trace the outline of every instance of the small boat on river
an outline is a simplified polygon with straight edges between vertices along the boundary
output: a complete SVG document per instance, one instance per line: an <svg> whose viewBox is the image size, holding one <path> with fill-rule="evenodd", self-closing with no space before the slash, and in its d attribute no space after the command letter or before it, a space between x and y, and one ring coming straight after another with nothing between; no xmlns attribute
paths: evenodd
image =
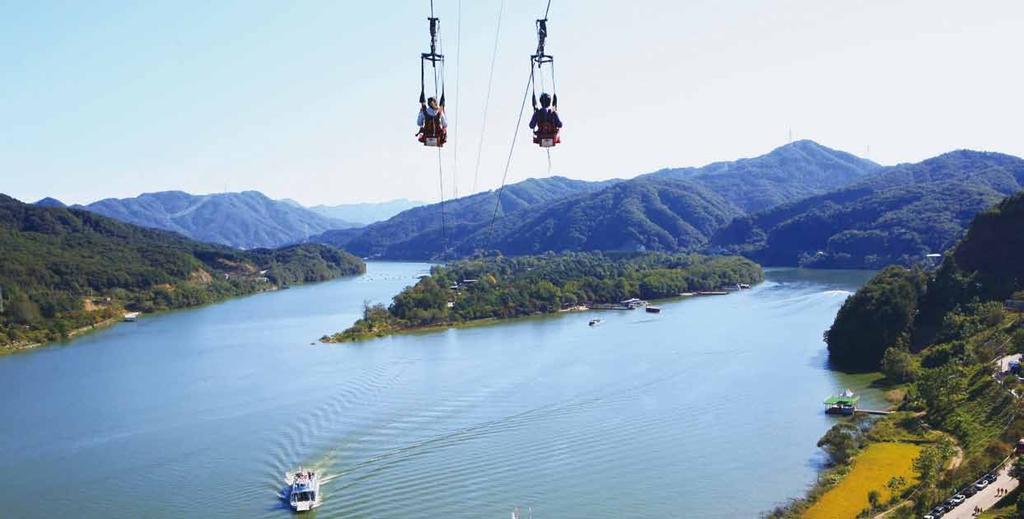
<svg viewBox="0 0 1024 519"><path fill-rule="evenodd" d="M297 512L309 511L321 505L321 501L320 484L317 473L313 471L308 471L301 469L289 476L289 493L288 500L292 509Z"/></svg>
<svg viewBox="0 0 1024 519"><path fill-rule="evenodd" d="M827 406L825 414L849 416L853 415L856 411L856 406L860 397L856 395L852 390L846 389L843 393L829 397L823 402Z"/></svg>
<svg viewBox="0 0 1024 519"><path fill-rule="evenodd" d="M603 323L603 320L599 319L591 319L588 325L592 327L597 326Z"/></svg>
<svg viewBox="0 0 1024 519"><path fill-rule="evenodd" d="M655 306L651 305L647 305L644 310L648 313L660 313L661 311L660 307Z"/></svg>

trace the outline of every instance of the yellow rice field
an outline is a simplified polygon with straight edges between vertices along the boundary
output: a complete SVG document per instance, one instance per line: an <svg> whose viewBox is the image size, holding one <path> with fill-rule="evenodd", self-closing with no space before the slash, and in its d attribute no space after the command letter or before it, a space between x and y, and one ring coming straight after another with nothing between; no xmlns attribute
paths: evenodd
<svg viewBox="0 0 1024 519"><path fill-rule="evenodd" d="M881 503L887 503L893 493L885 487L892 477L902 476L910 487L918 482L911 463L920 454L921 446L905 443L876 443L869 446L855 458L853 467L849 474L834 487L825 493L804 515L805 519L854 519L860 511L868 507L868 492L873 489L878 490L881 494Z"/></svg>

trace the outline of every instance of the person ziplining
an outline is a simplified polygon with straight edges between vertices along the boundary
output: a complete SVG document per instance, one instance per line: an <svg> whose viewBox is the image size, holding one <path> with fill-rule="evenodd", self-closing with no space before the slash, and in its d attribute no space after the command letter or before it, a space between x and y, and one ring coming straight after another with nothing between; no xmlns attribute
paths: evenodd
<svg viewBox="0 0 1024 519"><path fill-rule="evenodd" d="M417 122L419 129L416 136L419 141L426 146L442 148L447 139L447 121L444 114L445 103L444 82L444 55L438 52L438 39L440 19L433 15L433 2L431 2L431 15L428 19L430 38L430 51L421 54L421 90L419 98L420 106ZM430 63L433 76L434 90L435 96L426 97L426 63Z"/></svg>
<svg viewBox="0 0 1024 519"><path fill-rule="evenodd" d="M425 103L421 102L416 124L420 127L417 136L419 141L425 145L432 146L443 147L447 139L447 120L445 116L443 104L441 106L434 97L429 97Z"/></svg>
<svg viewBox="0 0 1024 519"><path fill-rule="evenodd" d="M547 26L547 10L544 18L536 21L538 40L537 52L531 56L531 86L534 90L532 101L534 112L529 125L534 132L533 142L543 148L552 148L561 142L560 133L562 122L558 113L558 99L555 87L554 62L554 57L546 53L545 46L548 33ZM537 81L533 80L535 76L541 80L543 86L545 64L550 72L552 95L542 91L539 100L539 107L535 87Z"/></svg>
<svg viewBox="0 0 1024 519"><path fill-rule="evenodd" d="M540 107L535 102L533 106L534 111L533 115L529 123L529 127L534 130L534 138L533 142L543 147L551 147L560 143L560 130L562 127L562 123L556 109L552 107L552 98L546 93L542 93L539 99Z"/></svg>

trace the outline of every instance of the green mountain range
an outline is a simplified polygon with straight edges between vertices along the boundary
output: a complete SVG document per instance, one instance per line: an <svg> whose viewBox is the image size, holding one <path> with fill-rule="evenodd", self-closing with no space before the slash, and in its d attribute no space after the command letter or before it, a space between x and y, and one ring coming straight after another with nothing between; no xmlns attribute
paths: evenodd
<svg viewBox="0 0 1024 519"><path fill-rule="evenodd" d="M597 191L616 182L589 182L557 177L541 179L530 179L504 187L500 195L494 190L448 201L444 205L445 226L442 230L442 204L421 206L403 212L383 222L375 223L356 233L329 233L311 240L345 248L362 256L402 259L429 259L440 255L443 241L447 241L450 249L492 220L497 208L498 216L517 213L584 194Z"/></svg>
<svg viewBox="0 0 1024 519"><path fill-rule="evenodd" d="M668 169L624 181L589 183L559 178L531 180L505 187L494 228L490 224L494 209L495 192L457 199L446 204L448 256L465 256L480 250L498 250L510 254L589 250L622 251L654 250L661 251L693 250L705 244L716 230L750 211L824 193L863 179L883 169L875 163L807 141L797 141L759 157L711 164L701 168ZM327 242L348 247L356 254L397 259L421 259L441 257L440 206L435 204L408 211L358 232L327 233L341 239Z"/></svg>
<svg viewBox="0 0 1024 519"><path fill-rule="evenodd" d="M919 163L894 166L847 187L734 220L712 236L709 250L720 253L743 254L765 265L835 268L878 268L890 264L910 264L921 261L930 253L941 253L955 244L973 217L1011 194L1024 188L1024 160L1003 154L957 150Z"/></svg>
<svg viewBox="0 0 1024 519"><path fill-rule="evenodd" d="M193 195L179 190L144 194L134 198L101 200L87 205L75 207L139 226L176 232L195 240L245 249L280 246L305 241L310 237L332 229L351 228L360 225L325 216L292 202L275 200L255 191L201 195Z"/></svg>
<svg viewBox="0 0 1024 519"><path fill-rule="evenodd" d="M237 250L224 246L194 241L175 233L138 227L83 210L29 205L0 194L0 287L3 293L3 311L0 315L0 348L58 339L68 336L74 330L116 317L124 310L148 311L198 305L232 296L273 289L290 284L324 280L365 271L365 266L360 259L334 248L317 244L305 244L276 249Z"/></svg>

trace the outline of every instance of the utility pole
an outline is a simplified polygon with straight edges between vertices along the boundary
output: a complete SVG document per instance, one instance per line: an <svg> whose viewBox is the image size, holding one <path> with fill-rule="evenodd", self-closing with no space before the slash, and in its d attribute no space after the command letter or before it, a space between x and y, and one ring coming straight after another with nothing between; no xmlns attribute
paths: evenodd
<svg viewBox="0 0 1024 519"><path fill-rule="evenodd" d="M3 291L3 287L1 285L0 288L0 313L1 315L4 311Z"/></svg>

